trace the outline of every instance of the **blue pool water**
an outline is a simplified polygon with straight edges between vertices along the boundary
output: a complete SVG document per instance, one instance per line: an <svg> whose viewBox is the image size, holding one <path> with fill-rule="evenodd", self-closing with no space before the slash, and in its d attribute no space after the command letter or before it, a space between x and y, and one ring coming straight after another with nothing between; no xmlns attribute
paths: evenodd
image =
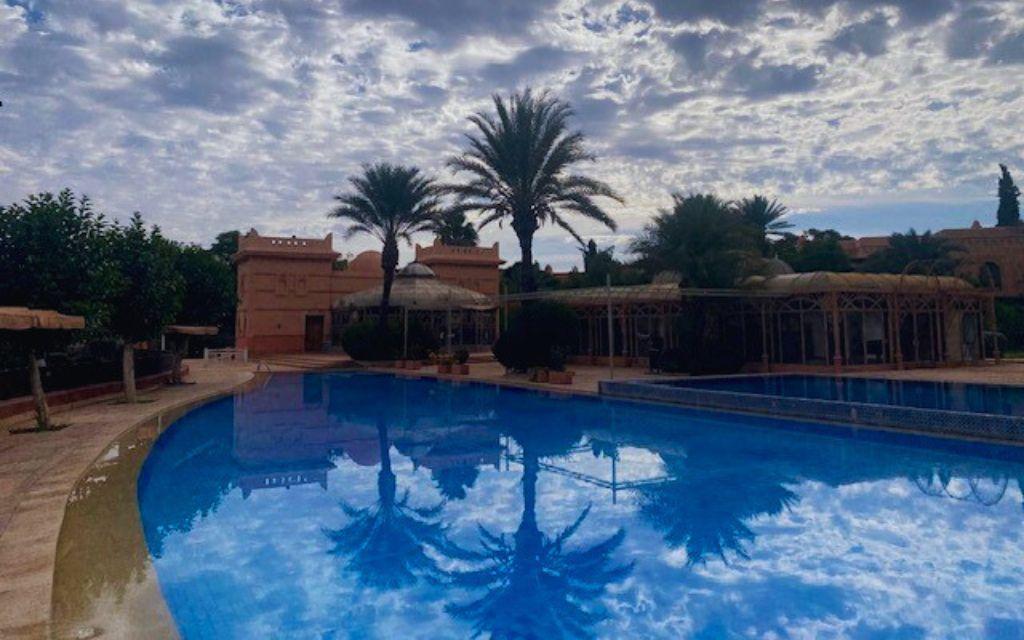
<svg viewBox="0 0 1024 640"><path fill-rule="evenodd" d="M549 396L528 391L353 373L274 376L262 389L206 405L186 415L161 435L140 472L138 494L146 544L170 611L183 638L699 638L1024 638L1024 455L1017 449L616 401Z"/></svg>
<svg viewBox="0 0 1024 640"><path fill-rule="evenodd" d="M680 387L784 397L914 407L918 408L1014 416L1024 416L1024 387L923 381L906 381L864 378L785 374L781 375L749 375L702 379L698 378L674 380L660 383Z"/></svg>

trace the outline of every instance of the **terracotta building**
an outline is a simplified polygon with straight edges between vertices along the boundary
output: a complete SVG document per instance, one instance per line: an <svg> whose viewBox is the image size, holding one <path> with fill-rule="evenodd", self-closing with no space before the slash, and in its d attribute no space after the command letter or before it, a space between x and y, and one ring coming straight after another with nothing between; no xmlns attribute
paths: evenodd
<svg viewBox="0 0 1024 640"><path fill-rule="evenodd" d="M976 220L968 229L943 229L935 234L952 242L963 250L962 265L958 275L993 287L999 297L1014 297L1024 295L1024 226L984 227ZM861 262L874 253L888 247L888 236L862 238L842 241L842 246L855 264Z"/></svg>
<svg viewBox="0 0 1024 640"><path fill-rule="evenodd" d="M332 310L344 296L375 287L382 282L379 251L363 251L341 269L337 264L339 253L334 250L332 233L322 239L262 236L252 230L240 237L236 255L238 304L236 322L236 348L247 349L250 355L324 350L331 347L331 324ZM435 243L431 246L415 246L416 260L431 267L440 280L491 296L498 295L500 281L498 244L488 247L451 247Z"/></svg>

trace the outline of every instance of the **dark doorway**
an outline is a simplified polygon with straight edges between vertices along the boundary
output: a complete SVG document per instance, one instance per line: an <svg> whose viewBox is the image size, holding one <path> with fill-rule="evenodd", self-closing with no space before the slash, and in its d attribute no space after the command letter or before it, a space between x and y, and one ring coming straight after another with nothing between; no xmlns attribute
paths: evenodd
<svg viewBox="0 0 1024 640"><path fill-rule="evenodd" d="M305 318L305 351L321 351L323 346L324 336L324 315L312 315Z"/></svg>

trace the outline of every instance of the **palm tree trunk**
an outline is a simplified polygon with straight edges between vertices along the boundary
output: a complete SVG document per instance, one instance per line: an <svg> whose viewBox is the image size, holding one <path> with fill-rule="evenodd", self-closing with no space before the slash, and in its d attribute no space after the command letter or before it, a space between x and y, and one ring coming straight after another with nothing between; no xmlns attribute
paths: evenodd
<svg viewBox="0 0 1024 640"><path fill-rule="evenodd" d="M32 349L29 353L29 362L30 384L31 390L34 400L35 406L37 427L40 429L50 429L51 425L48 406L42 384L37 355Z"/></svg>
<svg viewBox="0 0 1024 640"><path fill-rule="evenodd" d="M125 394L125 401L128 403L135 403L137 399L135 374L134 359L134 348L132 344L126 341L123 348L122 368L123 370L123 382Z"/></svg>
<svg viewBox="0 0 1024 640"><path fill-rule="evenodd" d="M381 301L379 309L378 324L379 329L383 332L387 326L387 318L390 306L390 297L399 256L397 239L390 237L384 243L381 260L381 264L383 272L383 283Z"/></svg>
<svg viewBox="0 0 1024 640"><path fill-rule="evenodd" d="M520 289L522 293L534 293L537 289L537 285L535 275L533 271L533 261L532 247L533 233L518 233L518 237L521 250L520 277Z"/></svg>

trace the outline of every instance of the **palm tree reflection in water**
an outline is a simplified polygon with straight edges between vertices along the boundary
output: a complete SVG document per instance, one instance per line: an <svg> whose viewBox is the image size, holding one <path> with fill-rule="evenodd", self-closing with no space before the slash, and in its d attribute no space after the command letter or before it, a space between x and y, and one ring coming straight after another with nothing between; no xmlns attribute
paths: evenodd
<svg viewBox="0 0 1024 640"><path fill-rule="evenodd" d="M781 482L767 477L754 478L715 474L713 469L701 470L695 468L695 460L664 456L666 467L675 480L641 488L640 503L641 514L655 525L671 548L686 547L688 565L706 562L708 556L715 556L728 563L727 552L731 552L744 559L748 559L745 545L754 541L755 535L747 525L747 521L761 515L775 516L796 503L798 497Z"/></svg>
<svg viewBox="0 0 1024 640"><path fill-rule="evenodd" d="M633 564L614 564L611 557L625 537L624 529L588 548L568 549L567 544L583 523L590 511L589 506L567 527L552 538L540 531L536 517L537 483L539 456L529 439L519 440L523 450L523 512L519 526L513 535L495 534L480 526L481 550L475 557L483 564L477 568L452 574L453 584L471 591L486 590L483 595L469 602L447 605L449 613L472 623L475 637L486 634L495 639L524 638L589 638L592 627L610 615L599 599L608 585L624 579L632 570Z"/></svg>
<svg viewBox="0 0 1024 640"><path fill-rule="evenodd" d="M377 479L378 501L371 507L355 508L343 502L341 506L351 522L339 529L325 529L324 534L335 544L328 553L349 558L347 568L356 573L362 584L383 589L396 589L411 585L421 577L438 583L444 579L444 574L428 551L432 549L441 554L452 548L446 538L445 527L440 519L443 503L425 507L410 506L408 489L398 496L396 478L391 466L390 445L385 419L378 417L377 429L381 460L381 466Z"/></svg>

